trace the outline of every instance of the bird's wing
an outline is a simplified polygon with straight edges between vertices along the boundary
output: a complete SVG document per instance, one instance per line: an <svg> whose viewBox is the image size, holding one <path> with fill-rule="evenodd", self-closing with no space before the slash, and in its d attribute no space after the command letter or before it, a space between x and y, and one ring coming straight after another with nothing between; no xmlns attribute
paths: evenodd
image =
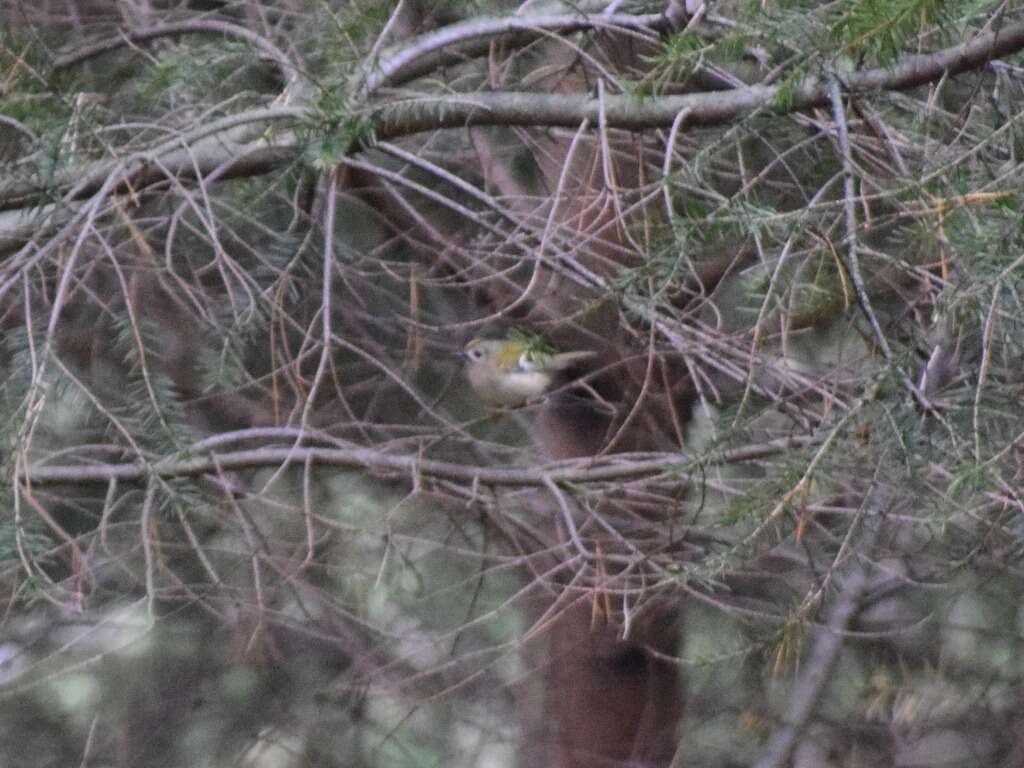
<svg viewBox="0 0 1024 768"><path fill-rule="evenodd" d="M522 351L518 358L516 365L518 371L523 372L535 372L544 370L546 366L541 356L531 350L527 349Z"/></svg>
<svg viewBox="0 0 1024 768"><path fill-rule="evenodd" d="M521 354L518 365L519 370L529 372L565 370L595 357L597 353L590 351L579 351L551 354L538 353L527 350Z"/></svg>
<svg viewBox="0 0 1024 768"><path fill-rule="evenodd" d="M556 354L550 360L547 367L559 370L563 370L593 359L597 354L592 351L575 351Z"/></svg>

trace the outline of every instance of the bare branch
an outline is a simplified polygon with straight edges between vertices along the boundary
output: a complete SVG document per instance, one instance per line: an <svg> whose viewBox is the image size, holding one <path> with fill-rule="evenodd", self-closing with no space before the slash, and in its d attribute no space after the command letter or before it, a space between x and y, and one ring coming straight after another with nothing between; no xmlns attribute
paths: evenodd
<svg viewBox="0 0 1024 768"><path fill-rule="evenodd" d="M146 29L123 31L118 35L89 45L61 56L53 64L54 69L59 70L68 68L92 58L128 45L151 41L164 37L190 33L195 34L211 34L244 40L262 52L280 68L286 80L290 80L297 76L296 68L287 55L270 41L246 28L228 22L211 19L203 19L164 24Z"/></svg>
<svg viewBox="0 0 1024 768"><path fill-rule="evenodd" d="M438 129L490 125L576 128L585 119L595 126L602 121L610 128L641 130L672 127L681 111L687 113L685 125L716 126L764 109L781 115L829 104L829 79L811 79L795 90L787 108L775 103L781 87L754 85L723 92L663 96L645 99L630 95L606 95L602 100L585 95L520 92L486 92L458 95L430 96L370 105L364 114L378 139L387 139ZM837 75L847 92L863 93L908 89L945 76L958 74L1024 48L1024 22L978 36L974 40L929 54L907 56L893 66ZM199 168L216 168L239 151L237 146L218 148L215 140L224 141L224 136L213 136L233 126L265 120L294 120L306 114L301 108L286 107L258 110L224 118L196 132L211 139L208 149L200 155ZM296 137L286 134L276 137L273 146L261 145L251 146L250 165L241 165L222 178L271 172L297 156ZM76 186L76 197L84 197L102 185L102 180L119 161L98 163L86 171L69 172L55 182L58 188ZM33 181L0 188L0 211L31 206L47 191ZM132 181L138 188L165 176L145 163L145 153L140 153ZM182 157L181 174L187 178L193 173L191 161ZM196 138L186 136L175 140L176 145Z"/></svg>
<svg viewBox="0 0 1024 768"><path fill-rule="evenodd" d="M772 734L761 758L754 764L754 768L786 768L791 755L808 724L830 680L830 676L844 645L845 631L855 617L870 583L866 565L859 561L853 565L829 610L825 625L819 632L808 659L788 698L789 704L782 726ZM865 534L862 548L870 550L877 531L877 526Z"/></svg>
<svg viewBox="0 0 1024 768"><path fill-rule="evenodd" d="M18 479L35 486L64 483L106 483L113 479L137 481L154 474L162 478L185 477L218 473L218 467L227 471L279 466L290 462L298 465L308 461L331 466L349 467L408 476L411 471L453 480L507 486L546 486L548 481L577 483L598 482L665 474L684 482L687 478L684 468L690 458L680 453L655 454L633 459L618 457L598 461L590 460L552 463L528 469L503 469L431 460L414 455L398 455L368 448L267 447L155 462L145 466L133 462L38 466L19 472ZM792 436L713 454L703 459L705 464L743 462L813 444L818 438ZM285 430L284 435L296 434Z"/></svg>

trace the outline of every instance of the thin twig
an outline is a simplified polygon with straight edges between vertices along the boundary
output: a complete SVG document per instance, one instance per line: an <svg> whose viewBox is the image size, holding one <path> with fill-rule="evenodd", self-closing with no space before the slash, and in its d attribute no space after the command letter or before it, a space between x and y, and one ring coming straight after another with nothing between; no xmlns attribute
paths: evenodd
<svg viewBox="0 0 1024 768"><path fill-rule="evenodd" d="M789 704L781 726L772 734L759 760L754 763L754 768L784 768L808 725L830 680L831 673L843 648L845 637L845 631L856 615L870 582L866 564L858 560L851 569L829 611L823 630L819 632L803 670L787 698ZM865 554L871 550L879 529L876 524L865 534L859 548Z"/></svg>
<svg viewBox="0 0 1024 768"><path fill-rule="evenodd" d="M829 94L838 131L838 142L843 164L844 204L847 233L847 253L848 269L860 309L867 319L880 349L889 367L896 372L903 384L923 409L931 413L933 409L928 399L896 361L891 348L873 309L860 266L858 249L857 226L855 207L856 193L852 157L847 126L838 79L833 78L829 86Z"/></svg>

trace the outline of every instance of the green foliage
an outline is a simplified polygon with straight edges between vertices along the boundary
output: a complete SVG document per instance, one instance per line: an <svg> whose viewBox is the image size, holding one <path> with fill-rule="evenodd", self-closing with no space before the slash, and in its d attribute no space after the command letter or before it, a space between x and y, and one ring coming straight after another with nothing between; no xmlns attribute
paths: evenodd
<svg viewBox="0 0 1024 768"><path fill-rule="evenodd" d="M51 154L55 153L56 145L62 136L66 134L72 111L71 107L53 94L36 94L22 91L6 96L3 103L3 114L22 123L39 137L42 145L49 148Z"/></svg>
<svg viewBox="0 0 1024 768"><path fill-rule="evenodd" d="M1020 270L1011 270L1003 275L1019 256L1019 248L1024 242L1024 230L1021 226L1021 217L1017 214L1015 202L1021 197L1015 193L1000 194L986 201L984 194L974 195L969 193L960 200L949 201L946 197L935 201L936 208L950 210L941 219L942 229L956 254L972 254L969 269L981 282L986 283L1002 275L1005 280L1020 281ZM972 203L971 198L977 198L979 203Z"/></svg>
<svg viewBox="0 0 1024 768"><path fill-rule="evenodd" d="M15 503L13 491L10 487L0 487L0 510L4 511L0 518L0 567L4 572L17 571L20 567L22 553L31 562L46 561L48 551L53 547L53 542L41 521L35 516L23 510L20 522L16 522L13 512ZM31 599L30 595L23 595L22 599ZM25 505L24 498L19 504Z"/></svg>
<svg viewBox="0 0 1024 768"><path fill-rule="evenodd" d="M847 0L839 6L837 21L832 24L831 39L850 55L863 55L884 66L894 61L914 38L945 19L950 5L946 0Z"/></svg>
<svg viewBox="0 0 1024 768"><path fill-rule="evenodd" d="M746 31L737 30L729 32L716 40L710 54L712 60L721 64L727 64L731 62L738 62L745 55L747 46L756 41L755 36Z"/></svg>
<svg viewBox="0 0 1024 768"><path fill-rule="evenodd" d="M633 92L639 95L656 95L664 92L667 87L685 83L697 72L711 62L722 65L734 64L741 60L751 36L745 32L731 32L710 43L692 31L679 31L662 38L655 52L641 57L651 67L644 77L633 86Z"/></svg>
<svg viewBox="0 0 1024 768"><path fill-rule="evenodd" d="M159 106L172 109L183 103L213 103L227 96L238 95L239 73L254 60L251 46L227 39L214 42L190 41L186 44L175 46L160 53L153 64L143 70L141 75L133 80L134 90L141 109L152 109Z"/></svg>
<svg viewBox="0 0 1024 768"><path fill-rule="evenodd" d="M643 261L635 267L620 270L611 286L620 295L650 306L667 291L677 284L676 278L686 273L686 263L680 248L675 247L673 241L664 243L652 242L651 251Z"/></svg>
<svg viewBox="0 0 1024 768"><path fill-rule="evenodd" d="M371 146L374 142L373 125L358 109L351 99L346 81L339 80L323 86L304 121L300 132L305 144L304 158L313 168L321 171L333 169L353 148Z"/></svg>
<svg viewBox="0 0 1024 768"><path fill-rule="evenodd" d="M125 313L113 315L115 334L113 349L123 355L122 360L125 366L120 372L119 397L111 402L111 409L123 423L132 425L131 431L142 444L149 446L159 453L174 453L193 439L181 400L173 381L160 365L160 347L165 342L164 329L147 315L139 315L132 319Z"/></svg>
<svg viewBox="0 0 1024 768"><path fill-rule="evenodd" d="M955 500L961 500L985 488L990 483L984 466L972 463L957 468L947 491L951 498Z"/></svg>
<svg viewBox="0 0 1024 768"><path fill-rule="evenodd" d="M55 98L48 81L40 74L46 71L48 60L48 50L40 44L40 36L33 30L20 29L15 25L4 24L0 29L0 72L2 76L3 113L8 114L21 120L27 119L27 115L16 110L26 107L25 102L20 100L28 96L50 99ZM13 94L21 98L12 98Z"/></svg>
<svg viewBox="0 0 1024 768"><path fill-rule="evenodd" d="M806 66L795 66L789 69L777 87L777 90L772 99L772 106L781 112L789 112L792 108L794 99L798 91L808 74L808 70Z"/></svg>
<svg viewBox="0 0 1024 768"><path fill-rule="evenodd" d="M245 355L250 336L244 329L233 325L228 325L213 344L203 346L195 350L196 372L199 389L203 392L213 392L221 390L236 391L251 382L252 377L245 364Z"/></svg>
<svg viewBox="0 0 1024 768"><path fill-rule="evenodd" d="M187 33L118 48L51 78L48 58L131 20L129 9L79 27L0 33L2 109L37 135L5 169L18 184L84 173L87 160L124 157L254 105L305 110L304 118L189 147L213 175L171 172L98 198L63 187L32 198L80 218L62 232L41 226L18 257L3 256L0 435L8 480L23 448L36 467L119 473L116 482L38 483L16 529L11 490L0 491L0 594L10 600L0 647L13 649L0 741L24 722L39 746L25 759L20 743L0 752L39 764L175 764L511 766L517 755L483 751L515 741L513 690L558 659L519 653L554 636L562 607L604 603L611 642L643 632L648 608L688 602L682 648L667 634L651 645L691 673L683 736L692 765L755 764L818 637L841 638L844 650L807 732L835 755L872 728L897 745L950 726L939 719L973 708L972 739L1000 702L1019 702L1017 607L1024 524L1020 506L1024 224L1019 216L1020 84L1012 59L927 89L858 96L848 114L857 200L849 232L833 118L827 108L783 117L804 81L933 47L985 5L934 0L755 0L714 6L721 17L644 45L647 59L616 55L624 34L510 35L372 99L387 110L426 93L472 99L480 88L590 93L596 78L633 85L638 109L666 94L701 90L713 64L748 82L778 85L772 105L724 126L694 120L677 135L666 179L664 132L580 132L574 164L564 165L574 126L484 127L397 138L422 166L376 152L361 90L376 57L454 19L514 11L498 0L402 4L390 1L208 7L201 16L249 26L295 60L302 80L282 94L284 77L247 43ZM512 413L479 414L451 355L484 317L525 327L511 336L535 356L558 352L532 330L557 326L559 344L607 342L622 358L623 403L610 386L607 454L552 467L536 445L555 399ZM331 292L323 284L325 174L357 153L372 169L339 183ZM809 631L864 565L871 583L850 632ZM613 481L489 486L476 465L530 472L611 471ZM949 349L950 372L924 409L909 388L935 350ZM743 248L743 257L709 297L691 291L695 268ZM870 302L892 354L883 354L846 269L855 239ZM226 471L155 478L148 470L207 459L209 451L232 460ZM919 755L855 756L871 764L937 763ZM542 236L550 266L523 292ZM671 442L644 441L668 421L666 406L678 406ZM600 628L583 626L566 652L583 653ZM324 310L340 343L321 346ZM61 301L53 349L40 350ZM995 28L990 8L966 29ZM457 190L431 164L477 188ZM631 474L630 462L649 462L655 476ZM566 197L554 202L554 182L564 170ZM663 359L645 367L650 340Z"/></svg>
<svg viewBox="0 0 1024 768"><path fill-rule="evenodd" d="M669 35L660 41L658 50L654 53L643 57L644 61L651 65L649 72L635 87L635 92L640 95L657 94L663 91L666 85L673 83L684 82L692 75L703 62L709 48L700 37L691 32L683 31Z"/></svg>
<svg viewBox="0 0 1024 768"><path fill-rule="evenodd" d="M324 29L325 34L318 47L333 58L341 58L348 61L354 61L367 52L365 46L372 43L393 12L397 0L386 0L382 2L375 0L356 0L340 5L336 10L325 3L319 3L319 10L326 22Z"/></svg>
<svg viewBox="0 0 1024 768"><path fill-rule="evenodd" d="M817 250L816 256L809 259L796 270L789 270L793 274L784 276L784 282L790 285L782 290L787 294L785 298L788 329L793 332L810 327L823 327L832 322L843 312L856 305L856 296L845 266L837 252L832 248L823 246Z"/></svg>

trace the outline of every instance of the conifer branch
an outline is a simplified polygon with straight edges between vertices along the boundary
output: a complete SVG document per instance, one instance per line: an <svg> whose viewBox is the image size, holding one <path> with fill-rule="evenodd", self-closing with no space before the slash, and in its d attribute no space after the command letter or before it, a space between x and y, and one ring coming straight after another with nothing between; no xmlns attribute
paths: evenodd
<svg viewBox="0 0 1024 768"><path fill-rule="evenodd" d="M763 110L780 115L830 104L829 83L834 76L848 93L864 94L906 89L975 68L1024 48L1024 22L978 36L970 41L929 54L909 55L893 66L832 75L825 79L811 78L795 89L785 105L777 102L783 86L752 85L729 91L642 98L631 94L605 95L601 101L588 95L503 91L434 96L372 104L361 115L371 129L367 138L389 139L438 129L493 125L575 128L585 119L595 126L601 119L607 127L627 130L668 129L685 112L684 126L717 126ZM237 142L218 146L232 128L244 123L302 119L306 110L283 106L222 118L223 128L215 131L206 126L197 133L208 137L207 150L194 159L176 148L190 140L186 134L163 152L182 154L180 165L163 159L164 165L186 178L214 171L240 151ZM114 159L64 173L48 188L33 180L0 187L0 211L34 206L55 187L63 193L74 187L73 200L87 197L102 185L104 177L122 161ZM272 138L245 146L246 162L240 162L229 176L270 174L297 157L298 138L288 131ZM166 172L144 159L155 151L140 154L131 180L136 190L166 178Z"/></svg>
<svg viewBox="0 0 1024 768"><path fill-rule="evenodd" d="M329 466L358 468L378 473L408 476L411 472L453 481L499 486L524 486L545 487L549 483L595 483L666 474L685 482L688 476L683 467L694 457L677 453L651 454L633 458L619 456L599 461L593 459L545 464L534 467L505 469L425 459L417 455L401 455L371 448L353 447L275 447L218 451L187 457L172 457L143 464L136 462L104 462L54 465L38 464L18 473L17 480L31 486L68 483L105 484L112 480L138 482L152 474L167 479L288 465L301 466L307 462ZM790 436L702 457L705 463L738 463L784 453L798 447L814 444L816 437Z"/></svg>

